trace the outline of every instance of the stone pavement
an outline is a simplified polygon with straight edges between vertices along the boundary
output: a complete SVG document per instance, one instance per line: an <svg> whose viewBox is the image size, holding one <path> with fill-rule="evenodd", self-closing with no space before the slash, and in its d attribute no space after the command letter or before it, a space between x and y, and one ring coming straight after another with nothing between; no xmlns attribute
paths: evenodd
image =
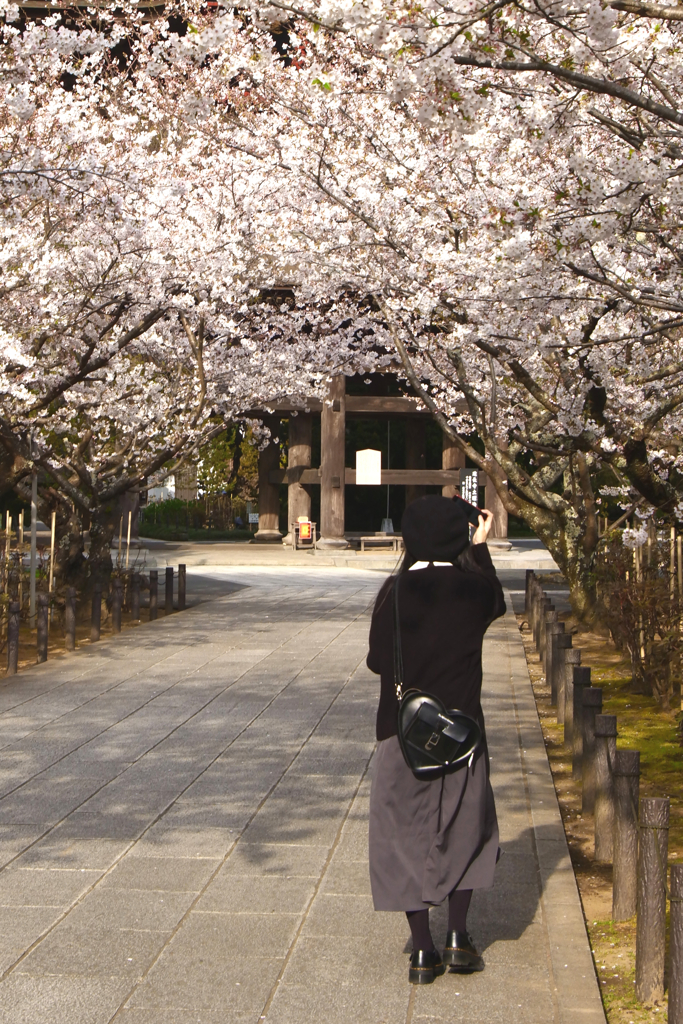
<svg viewBox="0 0 683 1024"><path fill-rule="evenodd" d="M491 628L485 650L486 710L503 851L493 890L474 894L470 928L487 961L483 975L448 975L419 990L407 985L407 927L403 915L373 912L367 875L367 814L378 680L364 666L370 605L382 576L361 570L244 567L187 579L190 596L206 588L206 603L22 673L0 689L0 1022L4 1024L311 1024L451 1024L604 1023L598 989L517 629L512 616ZM437 939L442 942L445 922L441 908L434 913Z"/></svg>
<svg viewBox="0 0 683 1024"><path fill-rule="evenodd" d="M176 566L180 562L190 566L285 566L311 569L323 567L356 568L393 571L402 558L402 554L374 548L363 554L356 550L331 551L302 549L295 551L281 544L260 544L236 541L222 542L170 542L143 538L131 547L131 559L146 568ZM557 566L549 552L541 542L535 539L512 539L512 548L491 546L492 558L496 568L520 571L523 578L525 569L557 571ZM115 560L119 550L112 548L112 556Z"/></svg>

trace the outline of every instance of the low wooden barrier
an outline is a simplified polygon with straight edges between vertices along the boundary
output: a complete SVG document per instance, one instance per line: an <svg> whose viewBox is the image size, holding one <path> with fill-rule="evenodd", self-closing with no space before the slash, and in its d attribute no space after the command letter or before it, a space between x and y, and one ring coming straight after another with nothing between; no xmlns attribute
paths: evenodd
<svg viewBox="0 0 683 1024"><path fill-rule="evenodd" d="M582 784L582 813L594 816L595 861L613 864L612 920L625 921L636 915L636 998L647 1005L661 1000L664 994L667 899L670 906L670 949L668 1009L668 1024L683 1024L683 865L673 865L667 888L667 863L670 798L639 798L640 752L617 749L617 716L602 713L603 691L591 685L591 668L581 664L581 652L575 648L539 578L533 570L526 571L525 616L551 692L551 702L557 709L557 721L564 726L564 743L571 749L573 778Z"/></svg>
<svg viewBox="0 0 683 1024"><path fill-rule="evenodd" d="M152 568L147 582L137 569L112 579L107 597L110 604L112 632L116 634L121 631L124 606L129 608L131 621L140 622L141 592L145 588L149 593L148 604L150 622L158 617L158 570ZM41 663L47 661L50 626L53 621L54 593L39 593L37 597L36 618L36 662ZM7 675L15 675L18 670L19 648L19 636L22 607L20 601L12 600L7 607ZM187 599L186 566L180 563L177 574L172 566L165 569L165 596L164 613L169 616L174 610L174 585L177 578L177 610L186 610ZM68 652L76 649L76 625L78 616L77 593L75 587L67 587L64 602L64 644ZM102 582L98 581L93 586L90 615L90 643L98 642L101 636L102 608L104 594Z"/></svg>

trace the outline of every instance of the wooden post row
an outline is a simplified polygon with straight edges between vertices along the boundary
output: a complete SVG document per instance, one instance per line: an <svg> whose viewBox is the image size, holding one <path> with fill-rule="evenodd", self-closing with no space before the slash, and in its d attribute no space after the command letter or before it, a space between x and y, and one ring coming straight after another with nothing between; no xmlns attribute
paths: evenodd
<svg viewBox="0 0 683 1024"><path fill-rule="evenodd" d="M41 593L36 596L36 660L38 664L44 663L48 656L50 612L50 594ZM19 635L21 606L19 602L10 602L8 609L7 648L7 675L15 675L18 670ZM76 606L76 588L67 587L65 606L65 646L68 651L75 650ZM93 589L91 612L91 642L99 642L101 633L102 582L96 582ZM123 583L117 578L113 583L112 594L112 625L114 634L120 632L123 595ZM133 620L140 621L140 578L138 573L133 573L131 585L131 608ZM178 572L178 604L180 611L186 608L186 565L180 564ZM173 568L166 569L166 598L173 610L172 595L169 602L169 578L171 594L173 582ZM150 586L150 619L156 618L156 587ZM157 576L157 570L150 572L150 585Z"/></svg>
<svg viewBox="0 0 683 1024"><path fill-rule="evenodd" d="M572 648L572 636L565 633L550 599L545 596L539 579L533 571L527 569L525 587L525 615L551 691L551 702L557 705L557 721L565 726L565 743L571 747L573 778L582 780L582 812L595 814L595 862L614 862L612 919L619 921L630 919L637 911L636 962L636 995L640 1002L651 1003L661 1000L664 994L664 958L666 914L666 872L670 800L651 798L640 800L640 843L636 814L639 792L640 754L636 751L616 751L617 716L602 714L602 689L590 686L591 668L581 666L581 652ZM669 995L669 1024L683 1024L683 865L675 865L671 871L671 975Z"/></svg>

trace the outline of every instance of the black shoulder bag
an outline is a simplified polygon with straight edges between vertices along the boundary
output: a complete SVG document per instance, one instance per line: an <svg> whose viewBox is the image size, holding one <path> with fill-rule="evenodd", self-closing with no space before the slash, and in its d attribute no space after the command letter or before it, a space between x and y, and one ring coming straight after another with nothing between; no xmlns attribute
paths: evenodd
<svg viewBox="0 0 683 1024"><path fill-rule="evenodd" d="M403 666L398 597L399 576L393 588L394 628L394 679L397 698L399 702L398 717L398 738L405 761L417 778L429 778L439 774L444 770L452 771L467 763L471 763L482 738L481 728L473 718L455 709L447 710L440 700L426 692L411 688L403 693Z"/></svg>

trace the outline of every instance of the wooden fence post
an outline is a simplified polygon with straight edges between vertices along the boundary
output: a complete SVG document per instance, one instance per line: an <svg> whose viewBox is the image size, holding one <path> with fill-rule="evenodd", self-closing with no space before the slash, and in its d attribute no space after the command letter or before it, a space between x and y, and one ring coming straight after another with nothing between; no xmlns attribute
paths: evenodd
<svg viewBox="0 0 683 1024"><path fill-rule="evenodd" d="M570 745L572 749L572 776L574 780L581 781L583 772L583 690L591 686L591 668L576 665L573 669L572 678L572 690L573 702L572 725ZM565 722L565 742L567 742L567 731Z"/></svg>
<svg viewBox="0 0 683 1024"><path fill-rule="evenodd" d="M68 587L66 591L65 610L65 647L67 651L71 651L75 650L76 611L76 587Z"/></svg>
<svg viewBox="0 0 683 1024"><path fill-rule="evenodd" d="M158 570L152 569L149 574L150 578L149 587L150 594L149 599L149 620L152 621L157 619L158 609Z"/></svg>
<svg viewBox="0 0 683 1024"><path fill-rule="evenodd" d="M121 632L121 618L123 598L123 586L121 578L115 578L113 582L112 591L112 631L115 635Z"/></svg>
<svg viewBox="0 0 683 1024"><path fill-rule="evenodd" d="M613 849L614 820L615 816L614 805L613 768L616 756L617 719L615 715L597 715L595 719L595 808L594 812L595 846L595 862L608 863L612 861Z"/></svg>
<svg viewBox="0 0 683 1024"><path fill-rule="evenodd" d="M683 865L679 864L671 866L670 881L670 966L668 992L668 1024L683 1024Z"/></svg>
<svg viewBox="0 0 683 1024"><path fill-rule="evenodd" d="M546 637L544 674L545 674L546 684L550 689L551 693L551 702L553 706L557 706L557 700L556 683L554 669L554 661L557 656L557 637L564 634L565 623L555 620L549 624L549 626Z"/></svg>
<svg viewBox="0 0 683 1024"><path fill-rule="evenodd" d="M583 749L582 772L582 814L593 814L595 806L595 748L596 744L595 733L596 716L602 713L603 692L601 688L591 686L583 689Z"/></svg>
<svg viewBox="0 0 683 1024"><path fill-rule="evenodd" d="M547 655L550 639L550 635L553 627L557 622L558 614L553 603L545 610L541 640L541 645L539 653L540 661L543 666L545 673L547 660ZM546 683L548 681L546 676Z"/></svg>
<svg viewBox="0 0 683 1024"><path fill-rule="evenodd" d="M637 886L636 959L636 997L641 1003L652 1004L663 999L664 991L666 905L666 872L670 810L670 798L642 798L640 802L640 832Z"/></svg>
<svg viewBox="0 0 683 1024"><path fill-rule="evenodd" d="M12 601L9 605L9 612L7 634L7 676L16 674L18 670L19 635L20 623L20 611L21 607L19 601Z"/></svg>
<svg viewBox="0 0 683 1024"><path fill-rule="evenodd" d="M557 711L557 720L558 724L564 725L565 715L565 704L567 663L566 654L572 647L573 642L571 634L562 633L555 637L556 657L553 667L554 677L554 687L556 691Z"/></svg>
<svg viewBox="0 0 683 1024"><path fill-rule="evenodd" d="M537 602L535 620L535 629L534 642L537 653L540 651L540 636L545 614L552 602L546 596L541 588Z"/></svg>
<svg viewBox="0 0 683 1024"><path fill-rule="evenodd" d="M100 640L101 630L102 582L96 581L93 588L91 610L91 642L96 642Z"/></svg>
<svg viewBox="0 0 683 1024"><path fill-rule="evenodd" d="M173 567L170 566L165 569L165 615L170 615L173 611L174 576Z"/></svg>
<svg viewBox="0 0 683 1024"><path fill-rule="evenodd" d="M547 632L549 623L555 620L556 612L554 606L550 600L546 599L544 603L539 632L539 647L538 645L539 660L542 665L545 665L545 653Z"/></svg>
<svg viewBox="0 0 683 1024"><path fill-rule="evenodd" d="M612 920L617 921L629 920L636 914L638 840L638 823L637 812L639 796L640 756L639 751L616 751L613 776L615 806L613 856L613 889Z"/></svg>
<svg viewBox="0 0 683 1024"><path fill-rule="evenodd" d="M532 634L532 640L536 643L537 632L538 628L538 620L540 612L540 606L544 596L541 583L539 578L535 577L533 582L531 608L531 618L530 627Z"/></svg>
<svg viewBox="0 0 683 1024"><path fill-rule="evenodd" d="M536 650L538 650L540 622L544 608L545 594L542 585L541 580L537 578L535 589L533 609L533 639Z"/></svg>
<svg viewBox="0 0 683 1024"><path fill-rule="evenodd" d="M131 583L131 617L133 621L140 621L140 577L138 572L133 572Z"/></svg>
<svg viewBox="0 0 683 1024"><path fill-rule="evenodd" d="M537 578L534 573L534 576L531 580L530 584L529 605L529 617L528 619L530 632L533 640L535 636L535 628L538 594L539 587Z"/></svg>
<svg viewBox="0 0 683 1024"><path fill-rule="evenodd" d="M48 656L48 630L49 608L49 598L47 594L43 593L38 593L37 598L37 663L42 663L46 661Z"/></svg>
<svg viewBox="0 0 683 1024"><path fill-rule="evenodd" d="M527 627L529 624L529 616L531 612L531 588L533 585L532 581L535 574L532 569L526 569L524 576L524 616Z"/></svg>
<svg viewBox="0 0 683 1024"><path fill-rule="evenodd" d="M573 743L574 685L573 687L574 669L581 664L581 651L573 648L565 651L564 709L564 742L571 750Z"/></svg>

